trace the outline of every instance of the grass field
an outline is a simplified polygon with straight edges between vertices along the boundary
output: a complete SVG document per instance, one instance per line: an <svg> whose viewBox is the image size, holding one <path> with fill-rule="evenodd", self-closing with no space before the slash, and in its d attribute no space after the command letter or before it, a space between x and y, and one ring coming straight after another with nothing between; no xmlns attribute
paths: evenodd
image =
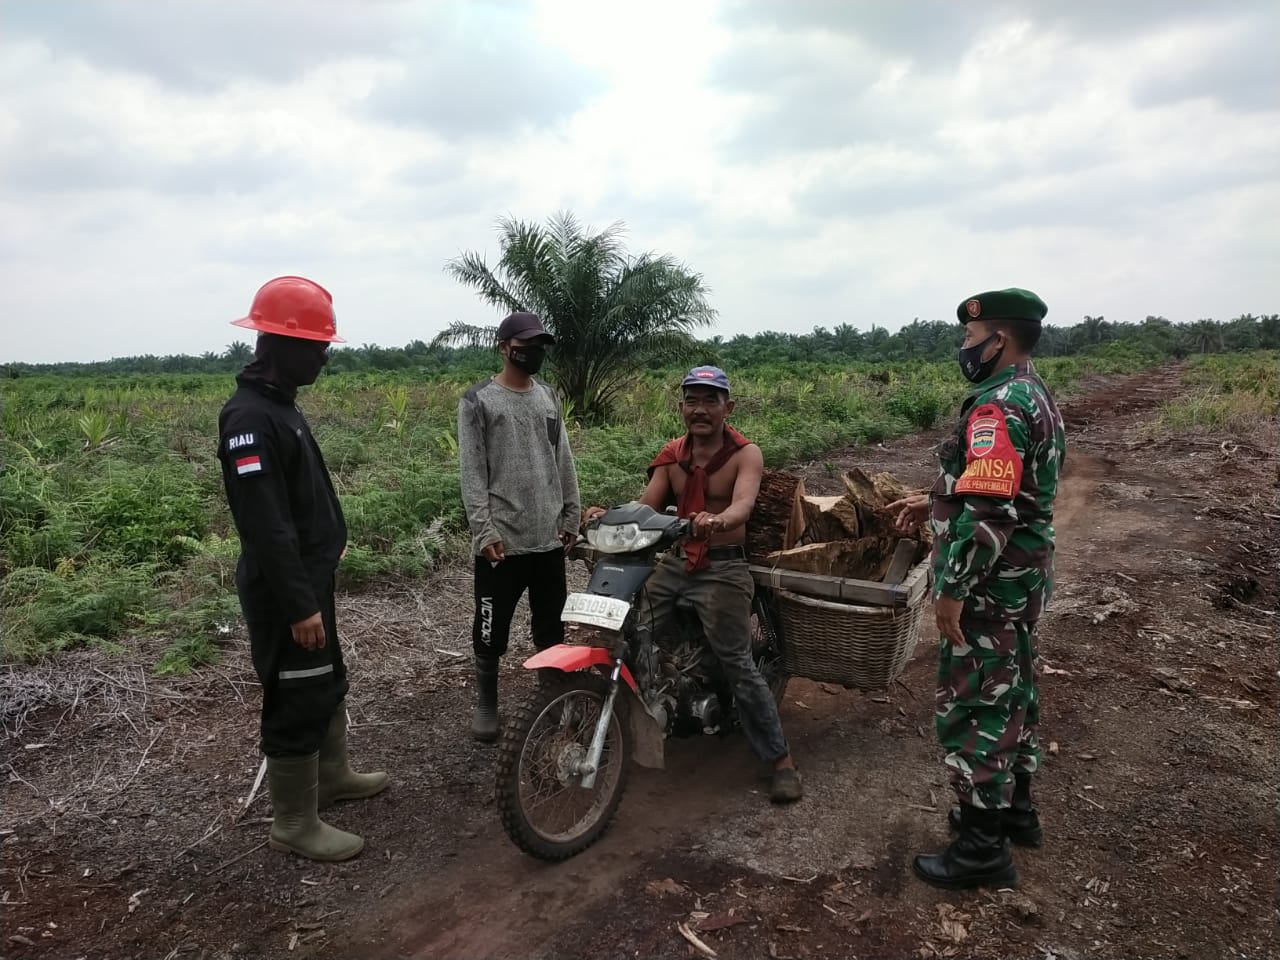
<svg viewBox="0 0 1280 960"><path fill-rule="evenodd" d="M1181 433L1218 431L1245 437L1259 422L1276 418L1280 397L1280 355L1273 351L1260 351L1248 354L1204 356L1199 358L1189 367L1184 379L1191 388L1186 395L1164 404L1152 425L1154 429Z"/></svg>
<svg viewBox="0 0 1280 960"><path fill-rule="evenodd" d="M3 549L3 655L6 660L33 659L79 644L115 645L134 635L154 634L167 644L159 671L185 671L217 657L212 637L239 615L232 581L239 546L224 503L215 449L217 413L233 386L229 377L210 375L154 375L112 378L28 377L3 381L3 472L0 476L0 539ZM350 528L351 547L339 576L349 590L392 577L416 577L465 548L454 420L458 396L477 376L472 372L423 378L410 372L325 376L299 398L333 472ZM762 447L768 465L778 468L849 444L880 441L949 419L967 388L953 364L790 364L733 370L738 407L732 422ZM608 426L570 427L584 504L630 500L641 490L644 468L663 442L679 433L674 370L637 376ZM1166 407L1161 416L1170 428L1244 429L1248 419L1275 408L1275 353L1211 356L1188 367L1193 394ZM1084 375L1134 370L1143 362L1130 354L1044 360L1038 365L1053 389L1068 390Z"/></svg>

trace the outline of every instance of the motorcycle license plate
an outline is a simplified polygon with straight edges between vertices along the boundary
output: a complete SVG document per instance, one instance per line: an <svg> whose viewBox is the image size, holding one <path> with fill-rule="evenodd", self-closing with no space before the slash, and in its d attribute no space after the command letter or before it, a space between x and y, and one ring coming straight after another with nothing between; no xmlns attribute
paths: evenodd
<svg viewBox="0 0 1280 960"><path fill-rule="evenodd" d="M630 604L622 600L590 594L574 593L568 595L561 617L562 621L587 624L611 630L621 630L630 608Z"/></svg>

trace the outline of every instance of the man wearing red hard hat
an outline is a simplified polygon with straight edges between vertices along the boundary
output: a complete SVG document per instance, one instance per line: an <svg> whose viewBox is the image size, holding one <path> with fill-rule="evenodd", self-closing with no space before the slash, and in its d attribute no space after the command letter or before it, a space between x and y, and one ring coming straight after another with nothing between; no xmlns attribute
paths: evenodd
<svg viewBox="0 0 1280 960"><path fill-rule="evenodd" d="M261 746L266 757L273 816L269 845L315 860L340 862L358 854L364 840L320 821L317 812L334 801L372 796L387 786L386 773L355 774L347 764L345 699L348 683L336 626L333 576L346 547L347 531L341 507L319 447L295 401L298 388L314 383L326 362L329 343L339 342L331 296L322 286L301 277L279 277L259 288L248 315L232 323L259 332L254 358L237 377L238 388L219 414L219 454L227 498L242 544L235 580L249 635L253 663L262 686Z"/></svg>

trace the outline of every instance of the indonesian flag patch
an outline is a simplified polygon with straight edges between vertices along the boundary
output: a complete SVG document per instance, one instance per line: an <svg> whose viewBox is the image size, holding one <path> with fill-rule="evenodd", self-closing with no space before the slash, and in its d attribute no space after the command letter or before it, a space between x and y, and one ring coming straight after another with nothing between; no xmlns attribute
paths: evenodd
<svg viewBox="0 0 1280 960"><path fill-rule="evenodd" d="M258 473L262 471L262 464L259 455L249 455L235 459L234 463L237 474L242 476L249 474Z"/></svg>
<svg viewBox="0 0 1280 960"><path fill-rule="evenodd" d="M974 410L968 425L967 466L957 481L954 492L1013 499L1020 487L1023 466L1021 457L1015 449L1009 436L1004 413L995 404L985 404Z"/></svg>

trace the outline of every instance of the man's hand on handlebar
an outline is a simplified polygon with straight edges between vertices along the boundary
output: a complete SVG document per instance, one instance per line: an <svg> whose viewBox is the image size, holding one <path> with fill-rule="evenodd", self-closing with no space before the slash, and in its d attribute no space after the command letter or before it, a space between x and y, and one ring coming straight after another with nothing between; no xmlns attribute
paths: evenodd
<svg viewBox="0 0 1280 960"><path fill-rule="evenodd" d="M695 539L709 539L714 533L723 532L726 528L725 520L720 515L702 511L695 515L691 521L691 536Z"/></svg>

